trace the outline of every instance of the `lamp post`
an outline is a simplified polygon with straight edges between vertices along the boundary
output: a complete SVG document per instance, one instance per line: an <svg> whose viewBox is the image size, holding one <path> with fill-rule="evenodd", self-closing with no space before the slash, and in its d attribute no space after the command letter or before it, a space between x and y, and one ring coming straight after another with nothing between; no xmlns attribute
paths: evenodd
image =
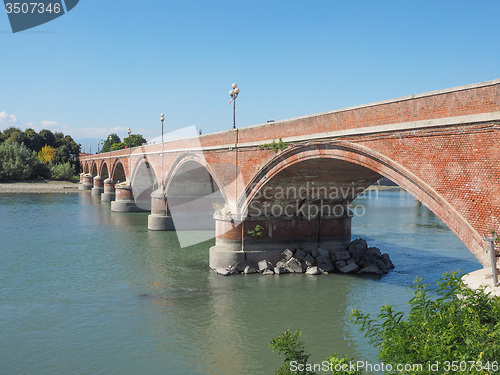
<svg viewBox="0 0 500 375"><path fill-rule="evenodd" d="M199 129L199 134L201 137L202 133L202 129Z"/></svg>
<svg viewBox="0 0 500 375"><path fill-rule="evenodd" d="M164 133L164 129L163 124L165 119L164 114L163 112L161 115L160 121L161 119L162 129L161 134L162 136L161 141L162 145L161 162L161 186L163 192L163 186L164 162L164 137L163 139Z"/></svg>
<svg viewBox="0 0 500 375"><path fill-rule="evenodd" d="M89 153L92 154L91 149L91 145L89 145Z"/></svg>
<svg viewBox="0 0 500 375"><path fill-rule="evenodd" d="M111 147L112 136L110 134L108 138L109 144L109 166L108 177L111 178Z"/></svg>
<svg viewBox="0 0 500 375"><path fill-rule="evenodd" d="M229 92L230 97L231 95L231 99L229 103L233 102L233 129L237 128L236 127L235 122L235 104L236 98L237 98L240 91L236 83L234 83L232 84L232 88Z"/></svg>

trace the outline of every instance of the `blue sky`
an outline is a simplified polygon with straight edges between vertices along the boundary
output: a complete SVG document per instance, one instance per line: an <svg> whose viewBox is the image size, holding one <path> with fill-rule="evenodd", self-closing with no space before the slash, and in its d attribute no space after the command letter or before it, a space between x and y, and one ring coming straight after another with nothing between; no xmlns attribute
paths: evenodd
<svg viewBox="0 0 500 375"><path fill-rule="evenodd" d="M387 99L500 78L500 32L498 28L499 1L423 1L249 0L245 1L191 0L82 0L71 12L51 22L23 32L12 34L6 12L0 13L0 68L2 80L0 92L0 131L10 126L46 128L72 135L77 141L102 138L114 131L124 138L127 127L149 139L161 134L160 113L166 113L165 131L196 125L204 134L232 128L232 108L228 92L235 81L241 90L236 103L237 126L241 127L320 112Z"/></svg>

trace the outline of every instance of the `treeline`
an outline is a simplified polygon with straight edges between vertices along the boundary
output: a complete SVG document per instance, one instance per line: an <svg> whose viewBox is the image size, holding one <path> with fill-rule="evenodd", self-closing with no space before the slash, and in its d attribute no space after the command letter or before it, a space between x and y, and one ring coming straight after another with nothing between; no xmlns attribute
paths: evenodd
<svg viewBox="0 0 500 375"><path fill-rule="evenodd" d="M27 128L24 132L15 127L11 127L3 131L0 131L0 181L5 181L20 180L38 178L45 178L57 180L74 180L79 170L79 160L80 145L75 142L71 136L58 132L54 132L44 129L37 133L33 128Z"/></svg>
<svg viewBox="0 0 500 375"><path fill-rule="evenodd" d="M118 150L123 149L130 147L137 147L142 145L146 143L147 141L142 135L138 134L132 134L128 137L124 138L123 143L120 138L116 133L113 133L108 135L108 136L104 142L102 147L101 152L106 152Z"/></svg>

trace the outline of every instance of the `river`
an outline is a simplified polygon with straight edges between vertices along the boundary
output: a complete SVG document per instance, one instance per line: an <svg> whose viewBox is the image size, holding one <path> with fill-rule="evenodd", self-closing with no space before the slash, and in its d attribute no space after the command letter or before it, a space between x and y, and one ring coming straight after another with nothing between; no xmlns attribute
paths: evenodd
<svg viewBox="0 0 500 375"><path fill-rule="evenodd" d="M352 308L377 314L386 302L406 311L411 294L407 289L417 275L434 284L445 271L459 270L468 272L481 268L480 264L455 235L425 206L415 206L413 198L404 191L392 190L375 193L355 201L367 209L364 216L354 218L352 224L353 238L361 237L390 255L396 268L382 277L334 274L325 276L287 275L277 276L243 275L225 277L214 274L208 268L208 250L214 241L206 241L188 248L179 248L175 232L152 232L147 230L147 213L110 213L109 204L98 203L88 194L0 194L0 374L12 375L125 374L270 374L281 364L281 359L267 347L272 339L287 329L302 331L307 351L313 353L309 361L318 363L335 352L377 364L377 352L347 319Z"/></svg>

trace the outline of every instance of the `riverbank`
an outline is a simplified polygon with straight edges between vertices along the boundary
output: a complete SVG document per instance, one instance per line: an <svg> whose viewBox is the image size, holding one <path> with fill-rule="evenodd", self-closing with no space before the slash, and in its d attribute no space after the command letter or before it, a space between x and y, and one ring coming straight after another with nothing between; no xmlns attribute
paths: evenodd
<svg viewBox="0 0 500 375"><path fill-rule="evenodd" d="M66 181L40 180L31 180L7 182L0 182L0 193L62 193L79 192L78 188L79 184Z"/></svg>
<svg viewBox="0 0 500 375"><path fill-rule="evenodd" d="M462 279L467 286L472 289L477 289L484 286L486 292L490 293L494 296L500 296L500 286L494 286L492 271L491 267L485 267L485 268L475 271L469 273L463 276Z"/></svg>

